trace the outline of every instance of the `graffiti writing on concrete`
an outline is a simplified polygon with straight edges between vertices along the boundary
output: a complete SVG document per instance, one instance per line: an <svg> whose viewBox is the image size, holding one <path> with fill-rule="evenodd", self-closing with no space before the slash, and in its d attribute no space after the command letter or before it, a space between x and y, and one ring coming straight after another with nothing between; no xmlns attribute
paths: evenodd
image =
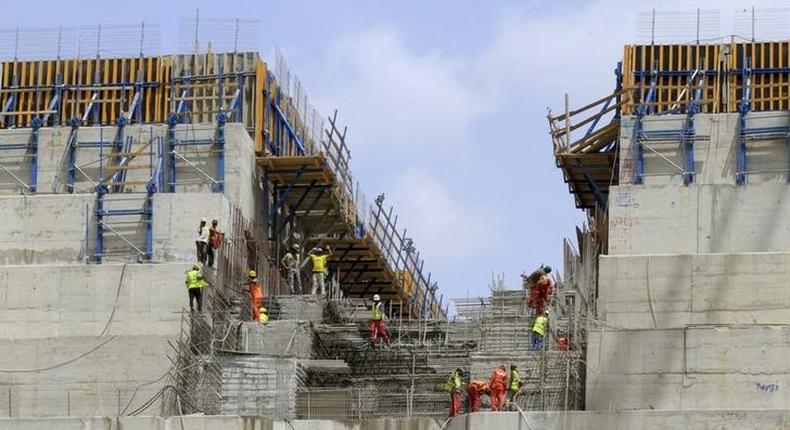
<svg viewBox="0 0 790 430"><path fill-rule="evenodd" d="M774 393L779 391L779 385L777 384L765 384L758 382L754 382L757 391L765 392Z"/></svg>

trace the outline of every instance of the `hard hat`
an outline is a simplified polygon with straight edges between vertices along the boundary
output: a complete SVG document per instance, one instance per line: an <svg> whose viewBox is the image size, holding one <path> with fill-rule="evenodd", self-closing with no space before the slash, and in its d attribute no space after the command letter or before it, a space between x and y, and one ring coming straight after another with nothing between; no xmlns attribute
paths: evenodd
<svg viewBox="0 0 790 430"><path fill-rule="evenodd" d="M195 270L200 270L200 266L196 264L194 265L193 265L192 269Z"/></svg>
<svg viewBox="0 0 790 430"><path fill-rule="evenodd" d="M375 301L380 301L380 297L379 294L374 294L373 299Z"/></svg>
<svg viewBox="0 0 790 430"><path fill-rule="evenodd" d="M552 272L552 268L549 266L545 266L544 268L544 272L547 273L547 274Z"/></svg>
<svg viewBox="0 0 790 430"><path fill-rule="evenodd" d="M293 244L292 247L292 249L298 251L300 248L301 247L297 244Z"/></svg>
<svg viewBox="0 0 790 430"><path fill-rule="evenodd" d="M206 219L205 217L201 217L200 222L204 223L208 221Z"/></svg>
<svg viewBox="0 0 790 430"><path fill-rule="evenodd" d="M260 311L265 313L266 311L267 313L267 309L264 307L260 307L259 310Z"/></svg>
<svg viewBox="0 0 790 430"><path fill-rule="evenodd" d="M258 275L257 274L255 270L251 270L248 272L248 276L252 278L254 278Z"/></svg>
<svg viewBox="0 0 790 430"><path fill-rule="evenodd" d="M549 311L547 309L546 311L545 309L544 314L548 316L549 315Z"/></svg>

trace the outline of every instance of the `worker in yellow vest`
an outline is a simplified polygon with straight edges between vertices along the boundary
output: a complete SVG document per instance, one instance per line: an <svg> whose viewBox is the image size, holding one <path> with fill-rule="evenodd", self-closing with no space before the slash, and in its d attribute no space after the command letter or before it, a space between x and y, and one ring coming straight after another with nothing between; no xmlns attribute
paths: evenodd
<svg viewBox="0 0 790 430"><path fill-rule="evenodd" d="M197 312L202 312L202 289L209 284L204 279L199 265L193 265L192 269L187 272L185 284L188 290L190 310L194 312L195 308L192 301L196 302Z"/></svg>
<svg viewBox="0 0 790 430"><path fill-rule="evenodd" d="M543 349L545 344L545 338L548 331L548 325L549 321L548 317L549 313L547 309L544 312L536 317L535 320L532 331L532 336L531 340L530 349L534 351Z"/></svg>
<svg viewBox="0 0 790 430"><path fill-rule="evenodd" d="M516 404L518 396L520 393L522 387L522 383L521 379L520 374L515 364L511 364L510 368L511 368L509 381L508 388L509 402L511 406L512 410Z"/></svg>
<svg viewBox="0 0 790 430"><path fill-rule="evenodd" d="M464 374L462 369L457 368L449 377L445 384L444 389L450 394L449 413L449 417L454 417L459 415L461 411L462 401L462 379Z"/></svg>
<svg viewBox="0 0 790 430"><path fill-rule="evenodd" d="M308 257L303 264L304 265L309 260L312 264L312 294L315 295L320 288L321 295L325 295L325 279L328 271L327 268L327 261L332 253L331 248L322 249L321 247L315 247L308 253Z"/></svg>
<svg viewBox="0 0 790 430"><path fill-rule="evenodd" d="M371 319L369 324L370 332L370 344L375 346L377 335L380 335L383 340L388 345L390 341L383 319L384 315L383 305L378 294L373 295L373 304L371 308Z"/></svg>
<svg viewBox="0 0 790 430"><path fill-rule="evenodd" d="M268 315L267 310L265 307L261 306L259 309L259 317L258 321L263 324L268 323L269 319Z"/></svg>

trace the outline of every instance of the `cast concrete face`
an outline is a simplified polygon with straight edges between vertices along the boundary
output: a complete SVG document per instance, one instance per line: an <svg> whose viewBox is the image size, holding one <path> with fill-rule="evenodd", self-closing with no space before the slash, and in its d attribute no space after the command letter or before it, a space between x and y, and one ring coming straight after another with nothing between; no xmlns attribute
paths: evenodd
<svg viewBox="0 0 790 430"><path fill-rule="evenodd" d="M708 138L695 144L696 177L693 184L685 187L678 171L656 154L645 155L645 185L629 185L634 171L630 149L633 120L625 119L621 132L621 184L610 190L609 209L609 254L599 259L599 324L591 323L589 335L586 407L592 410L667 410L764 408L775 409L785 408L790 398L788 373L790 304L790 193L786 173L771 172L749 175L747 185L735 186L735 159L737 140L737 114L703 114L695 122L697 134ZM788 170L787 144L783 141L749 143L748 171ZM786 113L755 114L754 126L787 125L790 118ZM645 129L679 127L682 116L647 117ZM678 144L656 144L659 152L671 160L679 160Z"/></svg>

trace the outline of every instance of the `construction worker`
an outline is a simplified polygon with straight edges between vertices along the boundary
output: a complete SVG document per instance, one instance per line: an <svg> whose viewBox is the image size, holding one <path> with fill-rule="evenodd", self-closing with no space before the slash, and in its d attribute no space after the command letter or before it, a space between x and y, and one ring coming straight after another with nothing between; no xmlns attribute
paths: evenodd
<svg viewBox="0 0 790 430"><path fill-rule="evenodd" d="M195 308L192 301L197 303L197 311L202 313L202 289L209 284L204 280L200 266L194 265L191 270L187 271L185 284L188 291L190 310L194 312Z"/></svg>
<svg viewBox="0 0 790 430"><path fill-rule="evenodd" d="M491 402L491 411L504 411L505 396L507 377L507 370L503 364L492 371L490 382L489 382Z"/></svg>
<svg viewBox="0 0 790 430"><path fill-rule="evenodd" d="M475 380L470 382L467 386L467 394L469 401L471 414L480 410L481 402L481 398L483 394L490 394L490 390L489 385L486 381L480 380Z"/></svg>
<svg viewBox="0 0 790 430"><path fill-rule="evenodd" d="M265 324L268 323L269 319L268 315L267 310L265 307L261 306L259 309L259 316L258 321Z"/></svg>
<svg viewBox="0 0 790 430"><path fill-rule="evenodd" d="M384 317L384 312L383 305L378 294L373 295L373 304L371 307L371 319L369 323L370 333L370 339L371 345L375 346L377 337L379 334L383 340L387 345L390 341L383 319Z"/></svg>
<svg viewBox="0 0 790 430"><path fill-rule="evenodd" d="M260 311L263 307L263 296L262 289L257 278L257 274L255 270L249 270L247 274L250 280L245 284L249 286L249 290L252 313L252 321L260 321Z"/></svg>
<svg viewBox="0 0 790 430"><path fill-rule="evenodd" d="M522 387L522 383L521 378L516 365L511 363L510 379L508 385L508 393L509 401L510 405L515 406L517 399Z"/></svg>
<svg viewBox="0 0 790 430"><path fill-rule="evenodd" d="M218 220L214 219L211 224L211 227L209 227L208 240L208 244L206 248L207 252L207 263L209 267L213 267L214 262L215 258L215 250L219 249L224 239L224 233L218 229Z"/></svg>
<svg viewBox="0 0 790 430"><path fill-rule="evenodd" d="M450 394L449 413L449 417L454 417L459 415L461 410L462 397L461 397L463 370L458 367L448 378L444 387L445 391Z"/></svg>
<svg viewBox="0 0 790 430"><path fill-rule="evenodd" d="M312 294L315 295L320 288L321 295L325 295L325 280L327 273L327 261L332 252L331 248L323 249L320 247L314 247L308 254L309 259L312 264ZM306 264L307 260L302 264Z"/></svg>
<svg viewBox="0 0 790 430"><path fill-rule="evenodd" d="M550 266L541 266L525 278L526 285L529 290L528 304L534 311L535 315L539 315L544 312L545 306L553 292L554 281L550 274L552 270Z"/></svg>
<svg viewBox="0 0 790 430"><path fill-rule="evenodd" d="M534 351L544 349L545 339L548 329L548 323L549 321L548 317L549 313L547 310L540 314L536 317L533 325L530 349Z"/></svg>
<svg viewBox="0 0 790 430"><path fill-rule="evenodd" d="M300 248L298 244L293 244L290 251L286 253L284 257L281 260L281 264L286 271L287 281L291 294L302 293L302 286L300 273L301 261ZM298 291L296 288L298 285Z"/></svg>
<svg viewBox="0 0 790 430"><path fill-rule="evenodd" d="M565 337L561 337L558 339L557 346L557 350L560 351L567 351L569 350L569 346L568 339Z"/></svg>
<svg viewBox="0 0 790 430"><path fill-rule="evenodd" d="M206 263L208 240L209 236L209 229L206 224L207 222L205 218L201 218L198 230L197 231L196 245L197 253L197 262L204 264Z"/></svg>

